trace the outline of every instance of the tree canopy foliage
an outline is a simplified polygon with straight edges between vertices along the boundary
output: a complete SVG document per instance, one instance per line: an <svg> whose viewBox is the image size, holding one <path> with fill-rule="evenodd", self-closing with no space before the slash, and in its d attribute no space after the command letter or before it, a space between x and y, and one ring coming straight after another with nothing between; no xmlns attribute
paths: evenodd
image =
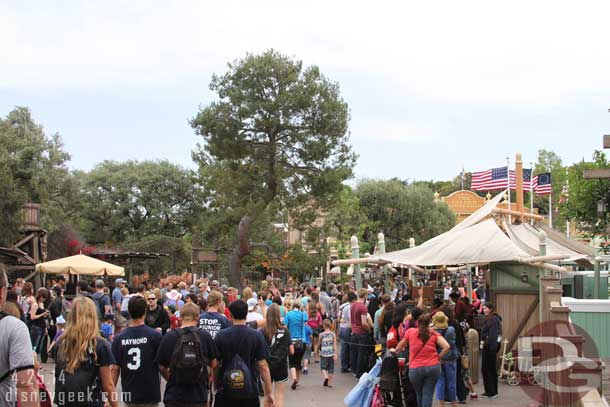
<svg viewBox="0 0 610 407"><path fill-rule="evenodd" d="M583 174L584 170L593 169L606 169L610 168L610 163L604 153L600 151L595 151L590 162L583 161L575 164L569 168L568 175L569 187L561 197L560 211L566 218L578 221L578 227L592 236L600 236L607 241L610 234L608 229L610 225L610 215L607 210L602 213L598 212L598 202L610 203L610 180L606 179L584 179Z"/></svg>
<svg viewBox="0 0 610 407"><path fill-rule="evenodd" d="M428 187L421 185L407 185L397 180L364 180L359 183L356 189L356 193L359 199L360 209L367 220L367 225L362 236L373 248L377 239L377 232L383 232L386 239L386 251L396 250L408 247L410 237L415 238L416 242L420 243L448 230L455 224L455 216L444 202L434 202L433 192Z"/></svg>
<svg viewBox="0 0 610 407"><path fill-rule="evenodd" d="M230 63L225 74L213 77L210 88L219 98L200 110L191 123L195 131L204 140L193 153L194 160L199 164L202 181L210 193L210 206L212 210L229 212L240 218L242 243L235 253L239 260L248 253L247 238L251 224L264 212L270 210L285 217L290 215L305 224L314 220L316 212L341 191L343 181L351 177L355 159L349 143L348 124L349 116L347 103L341 98L338 84L327 79L316 66L304 67L302 62L270 50L258 55L248 55L243 59ZM238 280L240 270L233 270L233 284Z"/></svg>
<svg viewBox="0 0 610 407"><path fill-rule="evenodd" d="M106 161L97 165L82 178L81 197L83 208L82 214L84 222L83 227L85 236L90 243L116 243L140 240L148 236L156 235L174 237L181 237L190 233L192 227L204 208L205 200L202 187L198 183L193 172L166 161L128 161L120 163L111 161Z"/></svg>
<svg viewBox="0 0 610 407"><path fill-rule="evenodd" d="M0 230L4 230L0 236L3 244L11 243L18 231L20 220L19 211L26 202L42 203L51 208L60 200L68 174L66 163L69 159L69 155L64 150L61 138L57 133L47 137L42 126L34 121L28 108L22 107L17 107L4 118L0 118L0 198ZM47 223L45 226L49 227L50 218L46 217L43 221Z"/></svg>

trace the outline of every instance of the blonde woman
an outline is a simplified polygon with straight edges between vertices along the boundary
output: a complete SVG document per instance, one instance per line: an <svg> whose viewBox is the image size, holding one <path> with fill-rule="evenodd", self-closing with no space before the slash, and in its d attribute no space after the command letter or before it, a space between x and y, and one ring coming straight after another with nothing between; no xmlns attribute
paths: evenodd
<svg viewBox="0 0 610 407"><path fill-rule="evenodd" d="M251 288L249 287L247 287L243 289L241 298L240 299L246 303L247 303L248 299L253 298L253 292Z"/></svg>
<svg viewBox="0 0 610 407"><path fill-rule="evenodd" d="M58 347L57 362L55 368L55 402L60 406L84 406L103 407L105 403L102 397L102 392L106 394L108 404L112 407L119 407L117 395L111 374L111 365L116 364L109 343L101 337L99 330L99 324L96 307L93 301L86 297L77 297L73 302L64 333L58 340Z"/></svg>

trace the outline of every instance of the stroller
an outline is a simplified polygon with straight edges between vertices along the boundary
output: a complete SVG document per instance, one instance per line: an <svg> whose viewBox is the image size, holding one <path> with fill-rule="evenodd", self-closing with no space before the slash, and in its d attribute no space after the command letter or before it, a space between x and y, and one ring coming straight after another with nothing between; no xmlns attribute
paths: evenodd
<svg viewBox="0 0 610 407"><path fill-rule="evenodd" d="M408 367L405 358L390 354L383 359L381 367L381 371L378 384L379 390L384 407L417 407L417 403L414 391L408 377Z"/></svg>

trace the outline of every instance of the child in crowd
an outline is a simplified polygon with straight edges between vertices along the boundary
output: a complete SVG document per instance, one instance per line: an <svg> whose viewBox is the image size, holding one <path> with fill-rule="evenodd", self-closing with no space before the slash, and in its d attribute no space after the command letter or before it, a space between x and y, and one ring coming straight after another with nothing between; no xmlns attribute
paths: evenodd
<svg viewBox="0 0 610 407"><path fill-rule="evenodd" d="M39 401L41 407L52 407L52 402L50 393L47 388L41 375L40 376L41 365L38 359L36 352L34 352L34 368L35 374L39 395ZM20 406L19 399L16 405L18 407Z"/></svg>
<svg viewBox="0 0 610 407"><path fill-rule="evenodd" d="M57 350L56 344L58 339L64 332L66 322L63 316L61 315L57 317L56 321L57 331L52 341L48 346L47 353L54 359L56 358Z"/></svg>
<svg viewBox="0 0 610 407"><path fill-rule="evenodd" d="M320 363L322 374L324 378L323 386L328 387L332 387L332 383L334 371L334 363L337 359L337 351L336 336L331 330L331 322L328 318L323 321L323 327L324 331L320 334Z"/></svg>
<svg viewBox="0 0 610 407"><path fill-rule="evenodd" d="M308 364L311 359L312 343L312 339L313 331L310 326L305 324L303 329L305 338L304 337L303 343L305 347L305 350L303 358L303 365L302 374L307 376L308 372Z"/></svg>
<svg viewBox="0 0 610 407"><path fill-rule="evenodd" d="M104 321L104 322L101 327L102 336L110 342L112 342L114 338L114 327L113 316L109 314L105 316Z"/></svg>
<svg viewBox="0 0 610 407"><path fill-rule="evenodd" d="M166 308L170 316L170 329L173 330L180 328L181 322L179 314L180 313L176 311L176 309L175 305L170 305Z"/></svg>

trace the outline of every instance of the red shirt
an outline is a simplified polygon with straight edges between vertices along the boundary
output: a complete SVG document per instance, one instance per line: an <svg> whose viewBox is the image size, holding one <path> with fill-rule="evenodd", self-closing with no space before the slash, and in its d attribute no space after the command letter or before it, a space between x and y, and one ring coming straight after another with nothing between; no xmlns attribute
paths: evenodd
<svg viewBox="0 0 610 407"><path fill-rule="evenodd" d="M177 316L175 314L170 317L170 328L172 329L176 329L180 327L181 323L181 319Z"/></svg>
<svg viewBox="0 0 610 407"><path fill-rule="evenodd" d="M411 328L406 331L405 336L409 344L409 368L415 368L427 366L433 366L440 363L439 355L437 351L436 342L439 334L433 330L429 329L431 335L424 345L421 339L418 337L419 329Z"/></svg>
<svg viewBox="0 0 610 407"><path fill-rule="evenodd" d="M352 333L355 334L366 334L370 332L364 328L362 324L362 315L366 315L368 311L364 303L360 301L355 301L350 307L350 314Z"/></svg>

